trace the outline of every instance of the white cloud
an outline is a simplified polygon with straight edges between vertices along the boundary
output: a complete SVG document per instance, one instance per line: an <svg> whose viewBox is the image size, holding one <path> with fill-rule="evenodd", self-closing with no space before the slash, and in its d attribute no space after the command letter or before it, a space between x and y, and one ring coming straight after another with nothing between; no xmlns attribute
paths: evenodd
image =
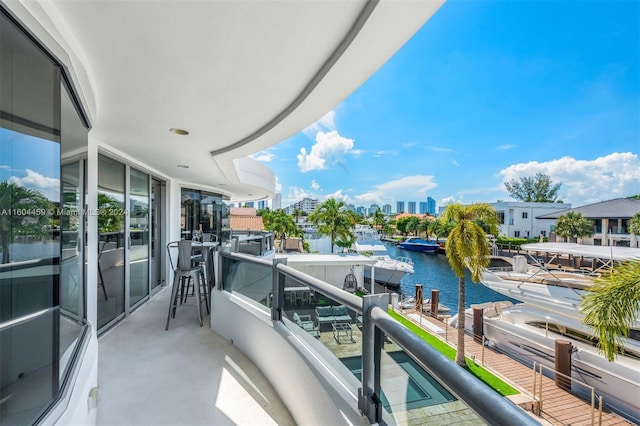
<svg viewBox="0 0 640 426"><path fill-rule="evenodd" d="M455 197L451 196L441 199L438 205L441 207L444 207L449 204L459 202Z"/></svg>
<svg viewBox="0 0 640 426"><path fill-rule="evenodd" d="M299 170L304 172L327 169L328 165L333 164L340 161L345 155L350 154L357 156L360 154L360 150L353 150L354 140L343 137L335 130L328 132L318 132L316 136L316 142L311 148L309 154L304 147L300 149L300 154L297 155Z"/></svg>
<svg viewBox="0 0 640 426"><path fill-rule="evenodd" d="M614 198L625 197L640 193L640 160L637 154L628 153L614 153L591 160L578 160L568 156L546 162L534 162L515 164L500 171L504 183L511 180L534 175L539 172L548 175L554 183L561 183L561 198L566 202L571 203L574 207Z"/></svg>
<svg viewBox="0 0 640 426"><path fill-rule="evenodd" d="M417 145L417 142L407 142L409 143L405 143L401 146L404 148L411 148Z"/></svg>
<svg viewBox="0 0 640 426"><path fill-rule="evenodd" d="M26 169L26 176L19 178L15 176L11 176L8 180L9 182L19 186L38 190L48 199L52 201L59 201L59 196L60 180L56 178L47 177L37 172L30 169Z"/></svg>
<svg viewBox="0 0 640 426"><path fill-rule="evenodd" d="M382 150L378 151L373 155L374 158L378 158L381 157L386 154L386 151Z"/></svg>
<svg viewBox="0 0 640 426"><path fill-rule="evenodd" d="M427 192L437 187L434 176L420 175L415 175L404 177L381 184L375 186L373 190L367 192L353 197L357 203L366 204L374 203L381 204L399 200L403 201L422 200L426 200Z"/></svg>
<svg viewBox="0 0 640 426"><path fill-rule="evenodd" d="M271 162L277 157L272 153L268 151L270 150L265 150L254 154L250 156L252 158L260 162L267 163Z"/></svg>
<svg viewBox="0 0 640 426"><path fill-rule="evenodd" d="M10 168L10 166L6 165L0 165L0 169L4 169L9 170Z"/></svg>
<svg viewBox="0 0 640 426"><path fill-rule="evenodd" d="M344 194L342 189L340 189L335 192L330 194L327 194L321 198L325 200L332 198L336 199L338 201L342 201L346 203L346 204L350 204L354 202L352 200L348 195Z"/></svg>
<svg viewBox="0 0 640 426"><path fill-rule="evenodd" d="M452 159L452 163L454 166L458 166L459 168L460 165L457 160L454 159L453 161Z"/></svg>
<svg viewBox="0 0 640 426"><path fill-rule="evenodd" d="M441 147L429 146L428 149L435 152L444 153L451 153L455 152L455 150L447 148Z"/></svg>
<svg viewBox="0 0 640 426"><path fill-rule="evenodd" d="M314 180L312 180L311 184L311 188L316 191L320 189L320 185Z"/></svg>
<svg viewBox="0 0 640 426"><path fill-rule="evenodd" d="M303 130L303 131L307 136L312 137L319 132L324 132L331 131L336 129L335 124L335 110L331 110L315 122Z"/></svg>
<svg viewBox="0 0 640 426"><path fill-rule="evenodd" d="M512 144L504 144L496 147L495 149L500 150L507 150L512 149L516 147L516 145Z"/></svg>

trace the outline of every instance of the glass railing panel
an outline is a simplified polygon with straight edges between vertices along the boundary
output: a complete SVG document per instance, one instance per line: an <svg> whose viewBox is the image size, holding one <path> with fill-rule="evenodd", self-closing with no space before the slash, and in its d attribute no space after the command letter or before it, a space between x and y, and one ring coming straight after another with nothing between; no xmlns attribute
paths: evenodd
<svg viewBox="0 0 640 426"><path fill-rule="evenodd" d="M483 420L463 402L457 398L441 383L432 376L416 362L403 350L389 339L385 337L384 342L384 347L381 357L381 395L382 407L385 412L385 417L392 417L395 424L445 424L449 425L462 424L484 424Z"/></svg>
<svg viewBox="0 0 640 426"><path fill-rule="evenodd" d="M38 416L58 395L60 372L58 341L55 337L60 324L59 308L51 308L23 321L12 324L5 323L0 330L1 365L0 374L0 425L19 424L31 424Z"/></svg>
<svg viewBox="0 0 640 426"><path fill-rule="evenodd" d="M292 322L296 332L313 337L331 353L335 358L327 360L327 364L339 366L336 373L348 375L350 370L350 363L362 363L362 316L339 302L320 292L312 289L305 283L286 275L284 287L284 295L283 316L287 318ZM346 383L358 383L351 378L347 378ZM357 392L357 385L353 385L353 393ZM341 363L336 363L336 357Z"/></svg>
<svg viewBox="0 0 640 426"><path fill-rule="evenodd" d="M272 266L246 260L234 258L226 257L222 263L222 281L224 290L241 294L253 300L266 306L270 306L270 299L273 285L272 270Z"/></svg>

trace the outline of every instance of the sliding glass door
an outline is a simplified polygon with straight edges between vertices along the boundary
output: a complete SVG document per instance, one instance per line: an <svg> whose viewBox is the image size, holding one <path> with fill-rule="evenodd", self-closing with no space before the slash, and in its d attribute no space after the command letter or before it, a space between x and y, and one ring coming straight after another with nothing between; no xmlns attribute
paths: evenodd
<svg viewBox="0 0 640 426"><path fill-rule="evenodd" d="M130 173L129 210L130 217L128 241L129 255L129 306L132 307L149 295L149 278L150 274L149 253L150 249L149 238L150 209L149 192L150 180L148 174L131 168Z"/></svg>
<svg viewBox="0 0 640 426"><path fill-rule="evenodd" d="M102 328L125 313L125 222L126 218L125 189L125 165L104 156L100 156L98 162L98 209L96 213L98 218L98 233L99 237L98 254L98 329Z"/></svg>

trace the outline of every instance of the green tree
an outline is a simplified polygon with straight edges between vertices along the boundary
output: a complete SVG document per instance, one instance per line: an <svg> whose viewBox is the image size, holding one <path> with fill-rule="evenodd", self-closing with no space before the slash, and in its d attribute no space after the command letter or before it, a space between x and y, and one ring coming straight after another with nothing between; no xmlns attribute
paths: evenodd
<svg viewBox="0 0 640 426"><path fill-rule="evenodd" d="M25 188L9 182L5 180L0 182L0 242L2 250L2 263L9 263L11 258L10 255L10 244L17 235L43 235L47 224L50 218L49 210L53 207L53 204L47 200L45 196L37 190Z"/></svg>
<svg viewBox="0 0 640 426"><path fill-rule="evenodd" d="M294 221L292 216L288 215L283 209L279 209L271 211L266 210L262 212L263 223L266 230L274 231L274 237L281 240L286 238L288 236L296 236L300 235L300 230Z"/></svg>
<svg viewBox="0 0 640 426"><path fill-rule="evenodd" d="M429 232L429 228L430 224L432 221L428 219L424 219L419 221L417 225L417 229L418 233L419 234L424 232L428 239Z"/></svg>
<svg viewBox="0 0 640 426"><path fill-rule="evenodd" d="M306 212L301 209L297 208L294 208L292 215L294 217L295 221L295 223L298 223L298 220L300 216L306 216Z"/></svg>
<svg viewBox="0 0 640 426"><path fill-rule="evenodd" d="M309 215L308 219L317 227L319 235L330 235L331 253L334 253L334 245L338 236L343 242L354 236L351 229L354 216L345 207L345 203L339 202L334 198L330 198L317 207L315 211Z"/></svg>
<svg viewBox="0 0 640 426"><path fill-rule="evenodd" d="M97 200L98 198L98 209L99 213L97 218L98 226L99 233L120 232L124 216L124 211L123 202L114 197L104 193L98 193Z"/></svg>
<svg viewBox="0 0 640 426"><path fill-rule="evenodd" d="M439 242L439 238L446 238L455 225L455 223L451 222L446 222L440 219L430 222L429 226L428 231L430 235L436 235L436 242Z"/></svg>
<svg viewBox="0 0 640 426"><path fill-rule="evenodd" d="M569 212L566 214L560 216L557 220L554 233L559 236L568 239L573 237L578 238L593 235L594 231L594 223L590 220L583 217L581 213L577 212Z"/></svg>
<svg viewBox="0 0 640 426"><path fill-rule="evenodd" d="M582 322L594 328L598 341L597 346L610 362L614 361L623 338L629 336L629 330L637 317L638 309L640 305L640 261L635 260L623 264L613 269L611 274L596 279L596 284L582 301L580 307L585 316Z"/></svg>
<svg viewBox="0 0 640 426"><path fill-rule="evenodd" d="M498 227L498 218L494 209L488 204L483 203L466 206L456 203L448 205L442 216L444 223L454 222L455 224L448 237L446 247L446 255L450 266L459 280L458 317L458 327L456 363L461 366L466 366L464 351L465 309L465 269L470 269L472 281L476 283L480 281L481 272L489 265L490 248L484 230L474 220L480 220L490 226Z"/></svg>
<svg viewBox="0 0 640 426"><path fill-rule="evenodd" d="M519 180L513 179L505 184L506 189L512 197L520 201L527 202L563 202L559 198L558 200L561 183L554 184L548 175L542 173L538 173L534 176L522 177Z"/></svg>
<svg viewBox="0 0 640 426"><path fill-rule="evenodd" d="M406 225L406 229L407 233L413 233L417 236L420 221L417 217L411 216L413 217L409 217Z"/></svg>
<svg viewBox="0 0 640 426"><path fill-rule="evenodd" d="M380 208L377 208L373 216L373 224L375 225L376 229L383 229L386 223L386 218L384 214Z"/></svg>

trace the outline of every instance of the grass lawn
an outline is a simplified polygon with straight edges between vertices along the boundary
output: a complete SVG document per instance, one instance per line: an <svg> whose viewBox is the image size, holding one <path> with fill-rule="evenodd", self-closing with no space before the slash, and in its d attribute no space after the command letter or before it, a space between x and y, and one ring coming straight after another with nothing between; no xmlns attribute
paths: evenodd
<svg viewBox="0 0 640 426"><path fill-rule="evenodd" d="M389 309L388 313L394 318L445 356L453 361L455 360L456 350L451 347L447 344L412 322L401 315ZM504 396L519 394L517 390L499 378L494 375L484 368L476 364L468 358L466 358L467 368L468 371L501 395Z"/></svg>

